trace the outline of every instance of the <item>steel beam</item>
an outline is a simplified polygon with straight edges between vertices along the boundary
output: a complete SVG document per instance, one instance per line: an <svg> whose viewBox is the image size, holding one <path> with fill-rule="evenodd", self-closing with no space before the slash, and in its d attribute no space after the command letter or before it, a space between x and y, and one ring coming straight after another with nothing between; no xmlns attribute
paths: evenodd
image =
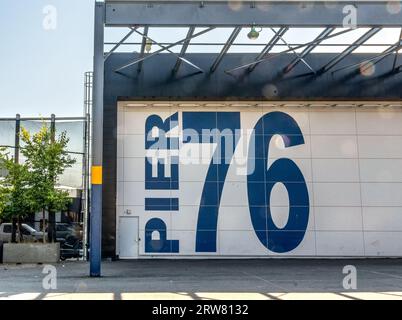
<svg viewBox="0 0 402 320"><path fill-rule="evenodd" d="M284 72L287 73L291 71L295 66L313 50L331 33L336 29L333 27L328 27L322 31L316 38L317 42L314 44L308 46L300 53L299 57L296 58L289 64L284 68Z"/></svg>
<svg viewBox="0 0 402 320"><path fill-rule="evenodd" d="M183 43L179 57L183 58L187 50L189 44L191 40L192 35L194 34L195 28L193 26L189 28L186 38L187 40ZM180 58L178 58L172 72L175 73L177 73L181 65L182 61Z"/></svg>
<svg viewBox="0 0 402 320"><path fill-rule="evenodd" d="M216 59L212 65L210 69L210 72L213 73L217 68L221 62L224 56L228 51L240 32L242 28L240 27L236 27L231 34L221 51Z"/></svg>
<svg viewBox="0 0 402 320"><path fill-rule="evenodd" d="M101 277L101 258L102 228L102 184L103 180L102 176L103 148L103 118L104 106L103 102L104 88L104 3L96 1L95 6L94 46L94 65L93 88L93 112L92 157L91 201L90 222L90 277Z"/></svg>
<svg viewBox="0 0 402 320"><path fill-rule="evenodd" d="M284 44L290 49L291 49L296 56L307 66L307 68L315 74L316 72L305 60L303 57L301 57L299 53L285 41L283 37L279 35L279 37ZM271 27L272 33L273 31L276 35L276 31L272 28Z"/></svg>
<svg viewBox="0 0 402 320"><path fill-rule="evenodd" d="M195 34L193 34L191 38L186 38L178 41L167 46L162 46L162 48L152 53L141 58L139 58L124 65L115 70L115 72L118 72L122 70L154 56L173 47L180 44L184 43L186 41L194 38L210 31L215 28L211 27L206 29ZM139 34L143 35L142 33ZM184 59L183 57L182 60Z"/></svg>
<svg viewBox="0 0 402 320"><path fill-rule="evenodd" d="M147 26L145 26L144 29L144 35L146 35L142 37L142 40L140 52L140 56L141 58L144 57L146 44L147 41L146 36L148 36L149 27ZM137 72L139 72L140 73L142 69L143 61L141 61L138 63Z"/></svg>
<svg viewBox="0 0 402 320"><path fill-rule="evenodd" d="M342 70L350 69L359 67L364 68L366 64L368 67L368 63L372 61L376 61L372 64L376 64L391 54L395 51L399 50L402 46L402 40L396 43L381 53L373 56L358 63L351 64L340 68L333 71L332 73L335 73ZM366 69L361 69L364 70Z"/></svg>
<svg viewBox="0 0 402 320"><path fill-rule="evenodd" d="M361 71L363 72L369 68L380 62L388 56L394 53L395 53L395 55L394 62L392 67L392 71L396 71L395 70L396 61L398 57L398 51L400 50L401 46L400 42L398 45L392 46L383 52L378 59L374 59L369 62L375 60L373 63L369 64L368 62L364 62L361 66Z"/></svg>
<svg viewBox="0 0 402 320"><path fill-rule="evenodd" d="M223 46L227 42L192 42L190 46ZM237 42L232 44L232 46L241 46L258 47L265 46L267 43L255 42L251 43L247 42ZM387 46L391 46L393 43L364 43L359 47L370 47ZM334 47L349 46L351 43L326 43L325 46L328 47ZM122 46L131 45L131 46L136 45L142 45L142 42L126 42L121 44ZM299 45L305 46L305 44L299 43L287 43L291 46L301 46ZM167 46L172 44L172 42L159 42L159 44ZM105 45L115 45L117 42L105 42ZM286 45L282 43L277 43L276 46L279 47L284 47L288 45Z"/></svg>
<svg viewBox="0 0 402 320"><path fill-rule="evenodd" d="M144 37L148 40L162 48L163 51L167 51L172 54L176 56L177 56L178 59L188 64L199 71L200 72L204 72L202 69L188 60L184 58L184 57L177 54L171 50L167 47L162 45L156 41L152 39L144 34L138 31L134 31L136 32ZM191 37L190 38L186 38L185 42L186 41L190 41Z"/></svg>
<svg viewBox="0 0 402 320"><path fill-rule="evenodd" d="M278 32L274 32L274 35L268 43L261 52L255 59L256 63L252 65L248 68L248 72L252 72L258 64L260 60L265 58L266 56L272 49L277 43L280 39L280 37L284 35L287 31L290 28L286 27L283 27L278 30Z"/></svg>
<svg viewBox="0 0 402 320"><path fill-rule="evenodd" d="M370 2L352 1L346 3L341 1L332 2L330 7L325 1L312 3L304 6L299 2L279 2L259 1L252 5L244 1L239 10L234 10L224 1L168 1L114 2L106 1L106 25L111 26L128 26L136 24L154 26L175 26L179 27L198 26L223 26L227 27L244 26L255 24L262 27L272 27L288 25L295 27L317 27L321 26L334 27L344 27L344 20L347 14L343 13L345 5L354 5L358 13L357 23L359 27L373 27L377 26L400 27L402 19L402 11L395 13L389 12L385 1L374 1Z"/></svg>
<svg viewBox="0 0 402 320"><path fill-rule="evenodd" d="M125 41L126 40L134 33L135 29L131 29L119 42L115 45L105 57L105 61L110 57L112 53L120 47Z"/></svg>
<svg viewBox="0 0 402 320"><path fill-rule="evenodd" d="M396 69L396 66L398 58L398 54L400 49L399 47L396 51L396 52L393 63L392 68L393 73ZM402 27L401 29L399 39L399 41L402 41Z"/></svg>
<svg viewBox="0 0 402 320"><path fill-rule="evenodd" d="M365 42L381 30L381 28L372 28L363 35L347 48L342 52L331 60L327 64L320 68L319 73L321 74L326 72L333 68L334 66L340 62L346 57L359 47L361 44Z"/></svg>
<svg viewBox="0 0 402 320"><path fill-rule="evenodd" d="M318 42L320 42L316 40L314 40L298 46L296 46L291 49L285 50L281 52L265 57L260 58L262 59L257 59L253 62L247 63L236 67L225 71L225 73L229 74L234 72L240 70L252 67L253 66L260 63L265 62L272 59L276 57L287 53L292 52L297 49L305 47L314 44ZM348 30L343 30L333 34L329 35L326 39L328 39L339 36L340 35L346 33L350 31L350 29L346 29Z"/></svg>

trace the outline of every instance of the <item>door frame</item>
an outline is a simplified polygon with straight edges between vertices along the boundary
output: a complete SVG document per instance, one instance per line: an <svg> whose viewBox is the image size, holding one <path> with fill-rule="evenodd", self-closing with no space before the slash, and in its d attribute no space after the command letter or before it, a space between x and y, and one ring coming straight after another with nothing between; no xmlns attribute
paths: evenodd
<svg viewBox="0 0 402 320"><path fill-rule="evenodd" d="M125 260L134 259L132 260L138 259L140 255L139 250L140 250L139 245L140 245L139 222L139 216L128 216L124 215L126 216L119 216L118 227L118 258L121 259ZM120 239L121 233L120 227L121 219L137 219L137 241L136 239L137 247L137 256L135 257L125 257L120 255L120 247L121 243Z"/></svg>

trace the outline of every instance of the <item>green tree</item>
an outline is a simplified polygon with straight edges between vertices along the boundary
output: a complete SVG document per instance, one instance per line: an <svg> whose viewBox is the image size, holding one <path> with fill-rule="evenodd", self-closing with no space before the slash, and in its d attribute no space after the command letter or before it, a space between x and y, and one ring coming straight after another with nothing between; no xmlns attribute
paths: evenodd
<svg viewBox="0 0 402 320"><path fill-rule="evenodd" d="M15 163L14 158L10 157L3 148L0 152L0 168L6 171L6 176L0 179L0 218L5 221L12 221L13 223L12 241L15 242L15 238L16 231L15 226L16 222L18 227L19 241L23 242L23 235L21 231L21 224L23 219L33 212L34 204L32 190L30 186L30 174L28 166L24 164Z"/></svg>
<svg viewBox="0 0 402 320"><path fill-rule="evenodd" d="M75 162L67 152L67 145L69 141L65 132L61 133L56 140L54 131L43 124L39 132L32 135L22 127L21 139L24 145L21 152L25 158L25 162L29 169L29 185L31 188L31 193L34 204L35 212L41 211L43 216L43 230L45 230L45 215L46 211L54 217L54 213L58 211L62 211L66 209L71 200L67 192L58 188L59 178L67 168L72 166ZM48 229L50 241L55 241L55 229L54 224L50 224ZM45 231L42 242L46 243Z"/></svg>

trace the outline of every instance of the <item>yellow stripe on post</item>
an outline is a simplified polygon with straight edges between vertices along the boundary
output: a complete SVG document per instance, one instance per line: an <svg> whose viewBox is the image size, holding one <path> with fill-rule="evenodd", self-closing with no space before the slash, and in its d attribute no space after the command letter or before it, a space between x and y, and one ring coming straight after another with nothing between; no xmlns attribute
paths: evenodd
<svg viewBox="0 0 402 320"><path fill-rule="evenodd" d="M102 166L93 166L92 169L92 178L91 180L93 185L102 185Z"/></svg>

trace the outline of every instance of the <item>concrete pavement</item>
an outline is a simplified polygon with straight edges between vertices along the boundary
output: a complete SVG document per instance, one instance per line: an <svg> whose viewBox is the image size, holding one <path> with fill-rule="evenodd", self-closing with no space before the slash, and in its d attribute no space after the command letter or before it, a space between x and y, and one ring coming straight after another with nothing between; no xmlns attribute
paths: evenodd
<svg viewBox="0 0 402 320"><path fill-rule="evenodd" d="M292 259L276 259L262 260L150 260L103 262L103 278L88 278L89 265L85 262L67 262L56 265L57 275L57 290L44 290L42 283L45 276L42 265L0 265L0 299L124 299L241 299L402 299L402 259L362 259L350 260ZM342 272L345 265L354 265L357 271L357 290L346 290L342 284L345 276Z"/></svg>

